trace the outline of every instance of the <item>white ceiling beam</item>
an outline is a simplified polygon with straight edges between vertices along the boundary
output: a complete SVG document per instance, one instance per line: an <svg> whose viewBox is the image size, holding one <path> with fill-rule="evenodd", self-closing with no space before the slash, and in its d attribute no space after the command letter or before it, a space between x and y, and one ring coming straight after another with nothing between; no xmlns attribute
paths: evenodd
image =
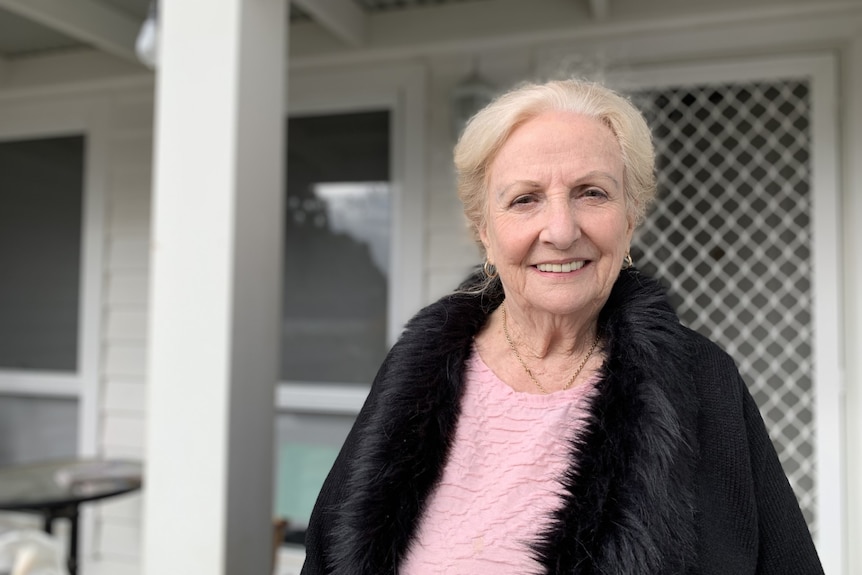
<svg viewBox="0 0 862 575"><path fill-rule="evenodd" d="M316 22L347 45L354 47L359 47L365 44L368 25L368 17L353 0L291 0L294 4L310 15Z"/></svg>
<svg viewBox="0 0 862 575"><path fill-rule="evenodd" d="M593 19L597 21L602 21L608 18L610 6L610 0L589 0L590 9Z"/></svg>
<svg viewBox="0 0 862 575"><path fill-rule="evenodd" d="M137 62L134 48L135 42L141 23L94 0L0 0L0 8L4 9L106 52L124 59Z"/></svg>

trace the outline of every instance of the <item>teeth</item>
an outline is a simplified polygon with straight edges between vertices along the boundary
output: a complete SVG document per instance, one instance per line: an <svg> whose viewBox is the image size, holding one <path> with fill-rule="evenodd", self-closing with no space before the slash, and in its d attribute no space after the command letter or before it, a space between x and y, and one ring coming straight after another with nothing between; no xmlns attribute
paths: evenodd
<svg viewBox="0 0 862 575"><path fill-rule="evenodd" d="M584 261L577 261L564 264L538 264L537 267L539 271L546 272L567 273L581 269L584 265Z"/></svg>

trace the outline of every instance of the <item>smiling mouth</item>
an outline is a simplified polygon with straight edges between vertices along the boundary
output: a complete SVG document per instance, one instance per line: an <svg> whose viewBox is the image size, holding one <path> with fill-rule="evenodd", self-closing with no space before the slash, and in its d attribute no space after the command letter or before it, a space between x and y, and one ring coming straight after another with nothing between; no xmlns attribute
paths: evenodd
<svg viewBox="0 0 862 575"><path fill-rule="evenodd" d="M584 267L586 261L574 261L569 263L559 264L539 264L535 267L540 271L545 272L563 273L567 273L578 270Z"/></svg>

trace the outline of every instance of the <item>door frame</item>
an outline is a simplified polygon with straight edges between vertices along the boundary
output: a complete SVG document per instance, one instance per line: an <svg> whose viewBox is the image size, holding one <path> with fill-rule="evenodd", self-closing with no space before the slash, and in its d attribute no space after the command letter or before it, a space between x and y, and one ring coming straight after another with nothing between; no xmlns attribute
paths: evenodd
<svg viewBox="0 0 862 575"><path fill-rule="evenodd" d="M833 54L814 54L806 56L714 61L680 65L650 66L605 74L607 84L621 91L642 89L786 79L806 79L811 89L811 158L812 304L815 449L817 531L815 541L826 573L841 573L845 562L845 489L843 451L844 439L844 393L842 347L843 322L841 312L842 259L840 195L838 159L839 155L837 62Z"/></svg>

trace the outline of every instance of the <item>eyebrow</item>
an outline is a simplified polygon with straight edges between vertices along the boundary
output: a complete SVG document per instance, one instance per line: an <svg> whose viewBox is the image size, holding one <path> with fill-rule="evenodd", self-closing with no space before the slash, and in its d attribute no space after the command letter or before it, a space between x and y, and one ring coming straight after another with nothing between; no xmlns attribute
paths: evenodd
<svg viewBox="0 0 862 575"><path fill-rule="evenodd" d="M577 182L599 178L610 180L615 185L619 187L621 184L611 173L600 170L595 170L589 172L578 178ZM530 189L542 188L539 182L532 180L517 180L501 188L497 192L497 197L501 197L512 188L520 185Z"/></svg>
<svg viewBox="0 0 862 575"><path fill-rule="evenodd" d="M585 179L589 179L597 177L601 178L605 178L613 182L615 185L620 186L621 184L613 175L607 172L598 170L589 172L582 177L581 180Z"/></svg>
<svg viewBox="0 0 862 575"><path fill-rule="evenodd" d="M541 188L541 186L538 182L531 180L517 180L499 189L496 194L498 198L504 195L512 188L516 186L521 186L532 189L537 188Z"/></svg>

